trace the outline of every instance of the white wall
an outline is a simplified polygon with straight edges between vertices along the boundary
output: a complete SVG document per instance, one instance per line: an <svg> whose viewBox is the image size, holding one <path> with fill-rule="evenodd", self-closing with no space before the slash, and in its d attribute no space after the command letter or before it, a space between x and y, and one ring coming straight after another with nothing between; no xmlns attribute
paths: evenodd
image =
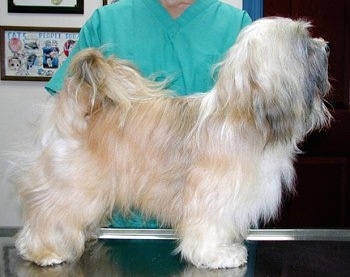
<svg viewBox="0 0 350 277"><path fill-rule="evenodd" d="M242 9L243 3L242 5L243 1L244 0L222 0L222 1L227 3L232 4L232 5Z"/></svg>
<svg viewBox="0 0 350 277"><path fill-rule="evenodd" d="M11 148L13 144L21 143L34 138L34 129L32 124L39 115L37 106L45 102L48 96L43 87L44 82L16 81L8 81L0 80L0 226L4 226L8 227L12 226L16 227L21 225L20 206L14 190L13 186L6 177L6 171L9 166L5 153ZM25 14L7 13L7 0L0 0L0 25L19 26L39 26L62 27L80 27L91 14L94 9L102 5L102 0L90 1L85 1L84 15L52 14ZM223 0L241 8L242 6L242 0Z"/></svg>

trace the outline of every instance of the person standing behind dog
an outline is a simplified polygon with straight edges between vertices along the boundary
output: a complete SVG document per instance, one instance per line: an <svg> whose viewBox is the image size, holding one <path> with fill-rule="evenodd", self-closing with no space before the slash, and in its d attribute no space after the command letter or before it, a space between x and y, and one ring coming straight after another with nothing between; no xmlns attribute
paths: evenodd
<svg viewBox="0 0 350 277"><path fill-rule="evenodd" d="M222 60L226 52L234 43L241 29L250 24L252 20L246 12L218 0L120 0L115 3L98 8L81 28L78 41L69 56L45 87L49 93L54 94L62 89L67 70L73 56L80 50L90 47L100 48L106 56L114 55L122 59L128 60L134 63L145 77L153 76L157 82L170 79L169 88L179 95L186 95L209 90L214 86L213 66ZM150 219L144 219L137 211L133 211L125 218L115 211L111 220L111 227L128 228L158 228L157 221Z"/></svg>

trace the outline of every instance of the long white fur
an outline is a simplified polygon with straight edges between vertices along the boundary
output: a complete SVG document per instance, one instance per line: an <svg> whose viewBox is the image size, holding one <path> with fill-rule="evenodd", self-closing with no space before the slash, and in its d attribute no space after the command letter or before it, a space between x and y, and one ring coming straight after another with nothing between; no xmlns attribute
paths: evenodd
<svg viewBox="0 0 350 277"><path fill-rule="evenodd" d="M257 21L243 30L219 67L217 84L210 92L177 98L161 84L145 79L128 63L113 57L106 58L96 49L82 50L73 60L65 87L54 99L51 111L47 114L41 148L22 178L20 192L24 207L25 225L18 235L16 246L24 258L43 266L72 261L80 257L84 250L84 242L111 214L115 207L127 215L131 208L140 209L145 216L155 216L161 224L173 227L179 238L178 252L188 261L199 267L210 268L223 268L238 267L247 262L247 252L242 243L249 228L272 219L278 211L283 192L292 190L294 176L293 161L298 151L297 146L310 131L327 126L331 117L323 101L330 88L327 70L327 47L323 40L310 38L308 23L284 18L266 18Z"/></svg>

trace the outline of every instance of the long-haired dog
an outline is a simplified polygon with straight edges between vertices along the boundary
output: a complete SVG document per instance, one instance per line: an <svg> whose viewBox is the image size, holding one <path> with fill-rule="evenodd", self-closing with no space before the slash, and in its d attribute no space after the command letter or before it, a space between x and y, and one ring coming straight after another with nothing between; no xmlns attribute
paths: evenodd
<svg viewBox="0 0 350 277"><path fill-rule="evenodd" d="M312 38L308 31L310 24L304 21L281 18L266 18L257 21L244 29L218 68L216 85L210 92L177 98L161 84L145 79L128 63L113 57L105 58L97 49L88 49L78 53L72 62L64 88L55 99L50 114L45 116L47 126L41 141L41 151L23 178L20 194L23 200L25 221L23 229L19 232L16 244L21 256L42 266L57 264L79 258L84 250L84 242L116 208L127 214L132 207L141 210L144 215L156 217L161 224L173 227L179 239L177 251L188 261L199 267L210 268L227 268L240 266L246 262L248 252L242 243L250 226L256 226L274 217L278 210L283 192L293 189L293 160L298 151L297 145L310 131L327 126L331 117L324 103L324 97L330 89L328 78L328 50L325 40Z"/></svg>

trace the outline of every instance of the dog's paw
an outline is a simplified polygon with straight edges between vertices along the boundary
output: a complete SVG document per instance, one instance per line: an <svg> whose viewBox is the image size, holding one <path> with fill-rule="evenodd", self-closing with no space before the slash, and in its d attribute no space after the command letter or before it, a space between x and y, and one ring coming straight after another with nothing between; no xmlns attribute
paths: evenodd
<svg viewBox="0 0 350 277"><path fill-rule="evenodd" d="M219 246L214 248L206 249L201 251L200 255L190 261L195 265L200 268L214 269L218 269L233 268L242 266L247 263L247 249L241 244L235 244L227 246Z"/></svg>
<svg viewBox="0 0 350 277"><path fill-rule="evenodd" d="M29 254L25 251L22 249L19 253L19 254L24 260L35 263L36 264L43 267L50 266L58 265L66 262L66 259L56 254L52 253L44 253L45 251L40 252L42 253L36 253L36 254L32 252Z"/></svg>
<svg viewBox="0 0 350 277"><path fill-rule="evenodd" d="M55 255L51 255L53 256L48 256L44 258L34 260L34 264L35 263L40 266L46 267L47 266L52 266L59 265L65 262L66 261L62 258Z"/></svg>
<svg viewBox="0 0 350 277"><path fill-rule="evenodd" d="M63 256L50 250L43 248L33 247L33 240L25 240L25 237L21 236L20 235L16 242L16 247L20 256L25 260L28 261L32 262L40 266L51 266L61 264L65 262L66 260Z"/></svg>

